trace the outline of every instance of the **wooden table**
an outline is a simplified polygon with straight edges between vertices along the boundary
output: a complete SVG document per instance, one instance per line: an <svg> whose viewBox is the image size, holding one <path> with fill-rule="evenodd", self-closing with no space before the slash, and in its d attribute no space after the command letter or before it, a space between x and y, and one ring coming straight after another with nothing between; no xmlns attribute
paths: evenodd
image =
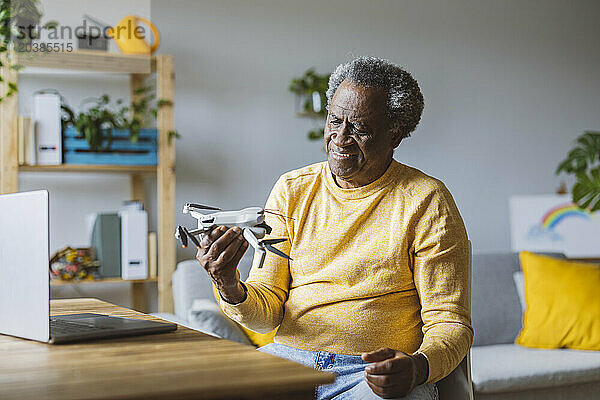
<svg viewBox="0 0 600 400"><path fill-rule="evenodd" d="M333 375L257 351L252 347L217 338L180 326L175 332L134 337L111 339L75 344L53 345L0 335L0 399L158 399L224 399L313 399L314 386L333 382ZM51 315L90 312L160 321L154 317L94 299L51 300Z"/></svg>

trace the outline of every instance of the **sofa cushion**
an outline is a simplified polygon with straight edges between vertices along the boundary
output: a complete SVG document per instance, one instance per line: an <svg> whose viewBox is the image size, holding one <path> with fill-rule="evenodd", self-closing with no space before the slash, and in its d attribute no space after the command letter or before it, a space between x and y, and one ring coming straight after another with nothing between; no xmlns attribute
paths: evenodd
<svg viewBox="0 0 600 400"><path fill-rule="evenodd" d="M191 327L211 335L251 346L252 343L239 326L222 313L218 304L212 300L206 299L195 299L188 313L188 322Z"/></svg>
<svg viewBox="0 0 600 400"><path fill-rule="evenodd" d="M501 253L499 254L475 254L473 258L472 271L473 277L471 314L472 312L472 324L475 332L474 341L474 346L480 346L494 344L513 343L521 328L521 318L522 312L512 274L520 269L518 259L518 253Z"/></svg>
<svg viewBox="0 0 600 400"><path fill-rule="evenodd" d="M197 260L188 260L178 263L177 267L173 274L172 279L174 303L174 309L175 313L180 319L187 320L188 312L191 307L194 300L203 298L208 299L212 299L212 285L207 273L199 264Z"/></svg>
<svg viewBox="0 0 600 400"><path fill-rule="evenodd" d="M518 253L504 252L506 253L474 254L472 268L472 303L471 310L474 333L474 346L480 346L494 344L504 344L513 343L522 326L522 310L513 278L513 273L520 270ZM564 259L564 255L557 253L540 253L552 257Z"/></svg>
<svg viewBox="0 0 600 400"><path fill-rule="evenodd" d="M560 260L523 251L520 255L521 264L525 277L525 293L527 306L523 318L523 328L515 342L523 346L538 348L564 348L600 351L600 296L598 296L598 287L600 283L600 265L589 263Z"/></svg>
<svg viewBox="0 0 600 400"><path fill-rule="evenodd" d="M197 260L193 259L184 261L178 263L175 271L172 277L174 308L175 313L181 320L186 320L188 316L188 312L191 307L194 300L199 299L213 299L212 283L206 271L202 268ZM253 251L249 250L245 254L238 266L242 280L246 279L250 269L253 256Z"/></svg>
<svg viewBox="0 0 600 400"><path fill-rule="evenodd" d="M600 390L600 381L595 382L581 383L571 385L538 389L521 390L516 392L486 393L476 392L475 400L585 400L596 399Z"/></svg>
<svg viewBox="0 0 600 400"><path fill-rule="evenodd" d="M475 391L485 393L513 392L521 390L554 387L589 382L600 382L600 352L562 349L555 349L551 350L526 348L515 344L499 344L501 345L477 346L472 348L472 378Z"/></svg>
<svg viewBox="0 0 600 400"><path fill-rule="evenodd" d="M524 275L522 271L518 271L514 273L513 274L513 280L515 284L517 291L522 312L523 311L524 312L526 308L525 292L524 281Z"/></svg>

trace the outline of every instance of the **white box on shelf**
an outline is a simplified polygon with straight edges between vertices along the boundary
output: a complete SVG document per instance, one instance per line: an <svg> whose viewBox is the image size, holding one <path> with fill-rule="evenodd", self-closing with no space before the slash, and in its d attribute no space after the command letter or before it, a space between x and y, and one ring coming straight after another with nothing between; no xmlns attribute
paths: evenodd
<svg viewBox="0 0 600 400"><path fill-rule="evenodd" d="M121 219L121 271L122 279L127 280L148 279L148 221L147 212L136 205L129 205L119 210L119 215Z"/></svg>
<svg viewBox="0 0 600 400"><path fill-rule="evenodd" d="M36 160L37 164L44 165L56 165L62 163L61 117L60 100L60 96L52 93L39 93L34 95L33 100L33 118L35 126Z"/></svg>

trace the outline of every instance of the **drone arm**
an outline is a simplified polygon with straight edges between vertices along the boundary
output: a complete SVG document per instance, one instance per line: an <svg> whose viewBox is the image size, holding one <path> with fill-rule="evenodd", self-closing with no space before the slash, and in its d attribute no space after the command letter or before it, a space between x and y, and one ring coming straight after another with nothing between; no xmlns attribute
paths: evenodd
<svg viewBox="0 0 600 400"><path fill-rule="evenodd" d="M244 237L255 250L259 250L260 246L258 239L252 231L252 230L248 228L244 228L243 231L243 235Z"/></svg>
<svg viewBox="0 0 600 400"><path fill-rule="evenodd" d="M198 235L204 232L204 229L195 229L193 230L189 230L189 233L192 235Z"/></svg>
<svg viewBox="0 0 600 400"><path fill-rule="evenodd" d="M249 228L243 228L243 236L255 250L255 257L258 257L258 263L255 265L259 268L262 268L265 260L266 255L266 251L259 241L254 232Z"/></svg>

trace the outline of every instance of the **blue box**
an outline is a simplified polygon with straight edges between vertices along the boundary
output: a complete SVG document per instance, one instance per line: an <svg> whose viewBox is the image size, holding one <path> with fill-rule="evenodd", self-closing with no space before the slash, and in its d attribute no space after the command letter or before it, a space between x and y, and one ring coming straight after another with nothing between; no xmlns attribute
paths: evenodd
<svg viewBox="0 0 600 400"><path fill-rule="evenodd" d="M158 157L157 153L158 133L157 129L140 129L138 140L135 144L130 142L128 130L112 130L112 143L108 151L91 151L88 143L86 139L81 137L79 133L72 125L65 129L63 136L63 162L66 164L88 164L111 165L157 165Z"/></svg>

